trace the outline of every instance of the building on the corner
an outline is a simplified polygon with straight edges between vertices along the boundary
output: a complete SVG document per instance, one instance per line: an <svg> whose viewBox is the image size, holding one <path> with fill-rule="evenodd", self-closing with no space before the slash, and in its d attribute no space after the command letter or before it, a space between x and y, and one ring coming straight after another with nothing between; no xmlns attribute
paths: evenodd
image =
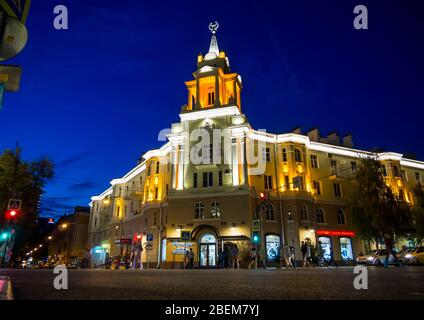
<svg viewBox="0 0 424 320"><path fill-rule="evenodd" d="M86 258L88 249L87 246L89 227L90 213L90 208L83 206L76 206L72 214L69 214L61 217L56 223L55 227L49 236L48 249L49 260L55 258L63 261L68 262L73 258L81 259Z"/></svg>
<svg viewBox="0 0 424 320"><path fill-rule="evenodd" d="M193 79L185 82L187 89L187 102L179 112L180 122L172 124L170 131L166 134L167 141L158 149L148 151L137 165L124 176L111 181L111 186L100 195L92 197L89 236L89 245L101 264L105 257L128 254L132 242L141 236L145 245L149 239L152 246L143 251L143 262L164 267L181 267L185 251L192 247L195 254L195 265L201 267L218 267L219 251L237 244L243 259L251 242L253 220L259 219L263 227L260 240L266 250L262 252L270 264L278 254L278 248L283 242L296 247L296 258L300 261L300 241L310 240L314 243L321 241L327 256L333 251L335 260L348 263L354 260L359 251L366 250L364 242L359 239L346 206L352 190L352 183L359 158L373 153L354 148L351 134L339 136L335 131L323 137L317 128L302 133L300 129L281 134L266 133L253 129L242 109L242 80L238 73L231 71L228 56L220 49L214 32L208 54L197 56L197 69L193 74ZM424 162L408 159L399 153L385 152L377 155L386 167L386 180L396 193L407 202L413 204L412 187L423 180ZM225 130L228 139L226 144L219 138L212 138L207 147L196 151L203 160L211 160L216 149L226 149L226 161L193 163L189 157L197 142L186 139L193 131L200 128L213 134L214 130ZM265 169L258 174L256 166L246 162L249 154L257 154ZM259 206L260 192L270 198L264 205ZM189 233L189 242L181 241L180 235Z"/></svg>

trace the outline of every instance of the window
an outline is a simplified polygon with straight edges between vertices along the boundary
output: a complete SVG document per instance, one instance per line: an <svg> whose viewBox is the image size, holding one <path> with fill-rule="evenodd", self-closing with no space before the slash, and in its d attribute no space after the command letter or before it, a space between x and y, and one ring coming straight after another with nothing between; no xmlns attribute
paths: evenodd
<svg viewBox="0 0 424 320"><path fill-rule="evenodd" d="M326 223L325 214L323 209L319 208L318 208L316 213L316 217L317 223Z"/></svg>
<svg viewBox="0 0 424 320"><path fill-rule="evenodd" d="M266 215L266 220L275 220L275 212L274 207L270 204L268 204L264 206L265 211Z"/></svg>
<svg viewBox="0 0 424 320"><path fill-rule="evenodd" d="M288 175L286 175L285 178L285 190L290 190L290 180Z"/></svg>
<svg viewBox="0 0 424 320"><path fill-rule="evenodd" d="M219 171L218 182L219 186L222 186L223 184L223 172L221 171Z"/></svg>
<svg viewBox="0 0 424 320"><path fill-rule="evenodd" d="M193 187L196 188L198 187L198 183L197 179L198 177L197 173L193 173Z"/></svg>
<svg viewBox="0 0 424 320"><path fill-rule="evenodd" d="M264 189L267 190L272 190L272 176L270 176L264 175Z"/></svg>
<svg viewBox="0 0 424 320"><path fill-rule="evenodd" d="M408 181L407 176L405 170L401 170L401 175L404 181Z"/></svg>
<svg viewBox="0 0 424 320"><path fill-rule="evenodd" d="M287 162L287 152L285 148L283 148L282 151L282 156L283 162Z"/></svg>
<svg viewBox="0 0 424 320"><path fill-rule="evenodd" d="M211 210L211 214L212 218L219 218L220 216L220 204L218 202L214 201L212 204Z"/></svg>
<svg viewBox="0 0 424 320"><path fill-rule="evenodd" d="M208 105L213 105L215 101L215 93L213 90L212 92L208 92Z"/></svg>
<svg viewBox="0 0 424 320"><path fill-rule="evenodd" d="M119 217L120 215L120 206L117 206L116 215L116 217Z"/></svg>
<svg viewBox="0 0 424 320"><path fill-rule="evenodd" d="M302 160L301 153L299 149L295 149L295 161L298 162L302 162Z"/></svg>
<svg viewBox="0 0 424 320"><path fill-rule="evenodd" d="M415 172L415 178L417 183L421 183L421 177L419 172Z"/></svg>
<svg viewBox="0 0 424 320"><path fill-rule="evenodd" d="M312 155L310 156L311 160L311 164L312 168L318 168L318 159L316 155Z"/></svg>
<svg viewBox="0 0 424 320"><path fill-rule="evenodd" d="M156 163L156 174L159 174L160 163L158 160Z"/></svg>
<svg viewBox="0 0 424 320"><path fill-rule="evenodd" d="M387 175L387 173L385 165L382 165L382 173L385 178Z"/></svg>
<svg viewBox="0 0 424 320"><path fill-rule="evenodd" d="M94 223L94 227L98 226L97 225L97 217L95 217Z"/></svg>
<svg viewBox="0 0 424 320"><path fill-rule="evenodd" d="M312 187L314 191L315 194L317 195L321 195L321 183L318 181L313 181L312 183Z"/></svg>
<svg viewBox="0 0 424 320"><path fill-rule="evenodd" d="M209 187L213 186L213 173L211 172L204 172L203 175L203 187Z"/></svg>
<svg viewBox="0 0 424 320"><path fill-rule="evenodd" d="M331 174L336 175L337 173L337 162L336 160L332 160L330 161L331 167Z"/></svg>
<svg viewBox="0 0 424 320"><path fill-rule="evenodd" d="M340 240L340 244L341 256L343 260L353 260L353 253L352 248L351 239L346 237L341 237Z"/></svg>
<svg viewBox="0 0 424 320"><path fill-rule="evenodd" d="M262 160L265 162L270 162L270 148L264 148L266 147L262 148Z"/></svg>
<svg viewBox="0 0 424 320"><path fill-rule="evenodd" d="M351 161L351 170L353 175L355 175L357 170L357 163L355 161Z"/></svg>
<svg viewBox="0 0 424 320"><path fill-rule="evenodd" d="M394 165L392 167L394 176L397 177L399 176L398 167Z"/></svg>
<svg viewBox="0 0 424 320"><path fill-rule="evenodd" d="M338 210L337 213L337 220L339 225L345 225L346 223L346 218L345 214L343 210Z"/></svg>
<svg viewBox="0 0 424 320"><path fill-rule="evenodd" d="M340 198L342 197L341 190L341 185L339 183L335 183L333 184L334 192L335 197Z"/></svg>
<svg viewBox="0 0 424 320"><path fill-rule="evenodd" d="M155 187L155 200L159 199L158 198L158 187Z"/></svg>
<svg viewBox="0 0 424 320"><path fill-rule="evenodd" d="M204 207L203 203L200 202L196 204L195 211L195 219L204 219Z"/></svg>
<svg viewBox="0 0 424 320"><path fill-rule="evenodd" d="M286 218L290 221L293 221L293 214L290 208L289 207L288 214L288 218Z"/></svg>
<svg viewBox="0 0 424 320"><path fill-rule="evenodd" d="M309 220L307 207L306 205L302 205L300 211L301 219L302 221L306 221Z"/></svg>
<svg viewBox="0 0 424 320"><path fill-rule="evenodd" d="M271 261L279 258L280 246L280 237L277 235L267 235L265 239L266 241L266 249L267 259Z"/></svg>

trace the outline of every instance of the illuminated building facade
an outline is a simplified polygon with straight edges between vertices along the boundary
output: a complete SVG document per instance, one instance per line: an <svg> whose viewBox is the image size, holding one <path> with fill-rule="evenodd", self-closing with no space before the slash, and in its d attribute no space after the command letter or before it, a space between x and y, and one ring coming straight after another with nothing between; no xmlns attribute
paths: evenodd
<svg viewBox="0 0 424 320"><path fill-rule="evenodd" d="M243 87L240 75L231 71L227 54L219 50L214 28L208 54L197 57L197 70L193 73L194 79L186 82L187 100L180 113L180 122L174 123L166 134L167 141L159 149L150 151L143 155L143 161L121 178L112 180L111 186L100 195L92 197L89 242L98 254L104 256L105 252L112 256L128 253L129 243L141 235L144 244L151 240L152 247L143 251L143 261L153 266L159 264L163 267L181 267L185 251L192 247L195 254L195 265L201 267L218 267L219 250L236 245L244 258L251 242L253 221L259 219L263 228L259 238L269 265L278 254L278 247L284 243L296 246L296 259L300 260L300 243L309 239L314 243L321 241L327 258L332 251L336 260L350 263L359 251L365 250L363 243L358 237L345 205L353 189L352 184L359 158L372 154L366 151L354 149L351 134L340 138L336 132L322 138L318 129L313 129L303 135L299 128L284 134L271 134L253 129L242 111L241 92ZM412 187L423 180L424 162L404 158L401 153L378 153L379 159L385 164L387 182L400 197L413 204ZM209 133L210 140L200 148L196 149L197 140L187 138L198 129ZM203 161L194 163L191 156L193 151ZM258 163L248 162L250 154L258 156ZM189 242L179 241L183 233L189 233ZM224 138L215 136L214 132L226 131ZM261 204L260 197L261 192L269 199ZM215 157L217 149L224 152Z"/></svg>

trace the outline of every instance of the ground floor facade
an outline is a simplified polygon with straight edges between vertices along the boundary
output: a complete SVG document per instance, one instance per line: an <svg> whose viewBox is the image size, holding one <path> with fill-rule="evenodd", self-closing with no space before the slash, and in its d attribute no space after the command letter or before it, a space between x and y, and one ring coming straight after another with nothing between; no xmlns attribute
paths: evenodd
<svg viewBox="0 0 424 320"><path fill-rule="evenodd" d="M316 253L316 245L320 243L325 260L333 259L340 264L354 264L357 255L367 249L359 238L344 203L318 201L307 195L288 195L272 198L263 203L248 190L237 189L224 194L195 194L191 193L172 195L164 202L146 206L141 213L118 221L113 221L104 228L90 233L90 242L92 265L99 268L112 256L131 256L131 247L139 238L143 244L142 260L145 266L168 268L183 268L187 251L194 252L194 268L218 268L232 265L231 253L236 246L240 267L247 267L250 249L252 245L253 221L260 221L258 245L259 259L269 266L278 265L280 260L280 248L284 243L295 248L295 261L302 262L301 243L306 241L310 246L311 256Z"/></svg>

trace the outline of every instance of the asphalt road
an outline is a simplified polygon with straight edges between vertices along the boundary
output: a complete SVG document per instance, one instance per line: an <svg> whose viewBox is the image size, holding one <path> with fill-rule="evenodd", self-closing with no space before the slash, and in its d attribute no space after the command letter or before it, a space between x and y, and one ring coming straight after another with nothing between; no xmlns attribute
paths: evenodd
<svg viewBox="0 0 424 320"><path fill-rule="evenodd" d="M380 267L368 267L368 290L355 290L353 284L354 277L353 268L319 268L287 270L160 270L69 270L69 290L57 290L52 286L55 275L52 270L0 270L0 275L10 276L13 283L14 294L16 300L39 299L67 299L71 300L102 299L168 299L173 300L198 299L202 300L217 299L221 300L242 299L276 299L281 300L304 299L322 300L345 299L403 299L424 300L424 267L414 267L392 267L387 269Z"/></svg>

